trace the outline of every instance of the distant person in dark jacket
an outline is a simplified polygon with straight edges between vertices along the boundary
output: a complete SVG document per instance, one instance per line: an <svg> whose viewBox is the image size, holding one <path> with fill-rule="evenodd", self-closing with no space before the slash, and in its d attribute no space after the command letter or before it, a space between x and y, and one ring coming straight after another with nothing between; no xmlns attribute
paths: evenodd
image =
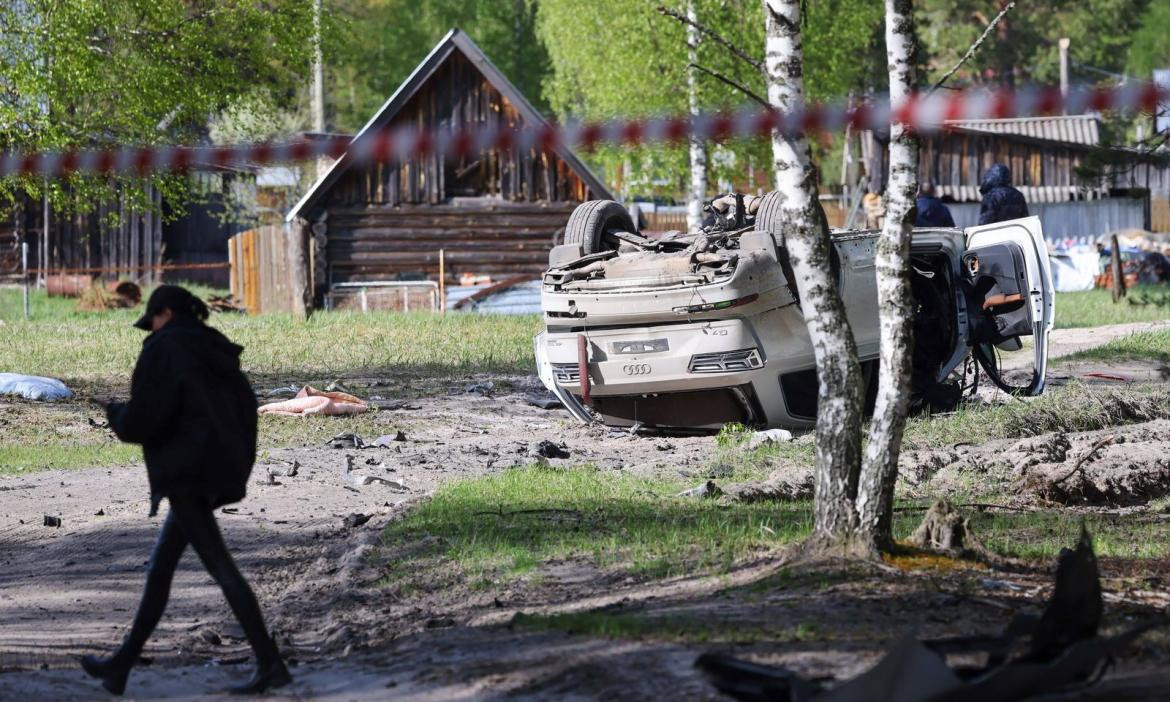
<svg viewBox="0 0 1170 702"><path fill-rule="evenodd" d="M1022 193L1011 185L1011 172L1008 166L1001 164L993 164L982 177L979 190L982 196L979 220L980 225L1028 217L1028 209Z"/></svg>
<svg viewBox="0 0 1170 702"><path fill-rule="evenodd" d="M170 508L150 559L144 594L131 630L120 647L110 657L84 656L81 666L111 693L122 694L129 673L165 609L174 572L187 545L191 545L207 570L221 587L258 660L257 671L249 682L231 691L251 695L292 681L265 624L255 595L235 565L222 538L213 510L243 498L256 453L257 409L252 387L239 368L241 348L204 322L209 313L205 304L185 289L175 286L160 286L150 297L144 315L134 325L149 332L133 373L130 400L126 403L105 403L111 429L125 442L142 444L151 494L151 516L156 515L160 501L166 497Z"/></svg>
<svg viewBox="0 0 1170 702"><path fill-rule="evenodd" d="M916 218L915 227L942 227L951 228L955 226L953 218L949 210L936 195L934 184L925 182L920 185L918 196L916 200Z"/></svg>

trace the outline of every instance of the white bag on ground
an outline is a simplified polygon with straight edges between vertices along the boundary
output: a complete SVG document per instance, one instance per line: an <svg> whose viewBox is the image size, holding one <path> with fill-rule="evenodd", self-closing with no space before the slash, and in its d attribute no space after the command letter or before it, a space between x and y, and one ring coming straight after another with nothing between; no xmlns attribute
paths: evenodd
<svg viewBox="0 0 1170 702"><path fill-rule="evenodd" d="M32 400L56 400L73 398L73 393L59 380L51 378L11 373L0 373L0 394L17 395Z"/></svg>

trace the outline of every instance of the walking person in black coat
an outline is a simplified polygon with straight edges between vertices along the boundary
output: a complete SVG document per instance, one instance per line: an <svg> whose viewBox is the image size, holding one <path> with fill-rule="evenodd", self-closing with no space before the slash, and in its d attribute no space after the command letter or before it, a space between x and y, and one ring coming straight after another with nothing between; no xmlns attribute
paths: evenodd
<svg viewBox="0 0 1170 702"><path fill-rule="evenodd" d="M982 177L979 189L982 199L978 223L981 225L1028 217L1027 205L1022 193L1011 184L1011 172L1009 167L1003 164L993 164Z"/></svg>
<svg viewBox="0 0 1170 702"><path fill-rule="evenodd" d="M239 368L241 348L204 322L209 313L205 304L185 289L175 286L160 286L151 296L144 315L134 325L149 332L133 373L130 400L126 403L106 403L110 427L125 442L142 444L151 493L151 516L157 514L160 501L166 497L170 507L150 560L144 594L131 629L121 646L109 657L84 656L81 666L110 692L121 695L131 669L165 610L174 573L187 544L191 545L204 566L221 587L257 658L257 669L251 680L231 691L249 695L289 683L292 679L265 625L257 599L230 556L212 510L242 500L256 454L257 420L256 401L250 384Z"/></svg>

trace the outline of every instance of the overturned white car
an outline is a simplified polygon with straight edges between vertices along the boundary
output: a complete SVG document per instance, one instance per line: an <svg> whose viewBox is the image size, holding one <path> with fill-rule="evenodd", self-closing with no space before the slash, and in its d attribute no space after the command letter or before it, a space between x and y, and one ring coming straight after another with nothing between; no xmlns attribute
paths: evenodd
<svg viewBox="0 0 1170 702"><path fill-rule="evenodd" d="M578 419L615 425L683 429L714 429L732 421L755 426L807 427L816 423L817 383L814 358L777 221L779 199L775 193L762 197L724 196L707 206L708 220L700 231L649 238L639 233L626 209L614 201L586 201L573 212L566 227L565 244L552 249L541 292L545 329L533 342L541 380ZM915 326L913 401L916 406L955 404L982 367L995 384L1014 393L1042 393L1054 304L1050 267L1038 218L1032 217L966 229L916 229L912 243ZM874 256L876 231L833 231L833 265L862 363L870 402L876 383L879 333ZM1021 336L1034 336L1032 380L1021 386L1011 386L1000 372L997 350L1022 350Z"/></svg>

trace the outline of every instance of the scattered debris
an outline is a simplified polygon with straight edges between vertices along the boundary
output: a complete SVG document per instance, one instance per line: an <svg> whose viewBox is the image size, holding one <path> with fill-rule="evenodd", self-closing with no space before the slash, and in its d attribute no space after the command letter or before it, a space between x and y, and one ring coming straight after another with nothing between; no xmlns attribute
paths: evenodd
<svg viewBox="0 0 1170 702"><path fill-rule="evenodd" d="M783 429L769 429L769 430L754 432L749 439L748 444L748 449L753 449L766 444L786 442L794 440L794 435L790 431Z"/></svg>
<svg viewBox="0 0 1170 702"><path fill-rule="evenodd" d="M96 420L91 417L87 417L87 421L89 425L94 428L103 429L109 429L109 424L107 420Z"/></svg>
<svg viewBox="0 0 1170 702"><path fill-rule="evenodd" d="M342 475L343 481L349 484L345 487L354 486L361 487L376 483L383 484L396 490L405 491L409 491L409 488L403 482L374 475L366 474L357 474L354 467L355 459L354 455L347 455L345 464Z"/></svg>
<svg viewBox="0 0 1170 702"><path fill-rule="evenodd" d="M293 477L297 476L300 468L300 465L298 461L294 460L291 467L287 473L288 477Z"/></svg>
<svg viewBox="0 0 1170 702"><path fill-rule="evenodd" d="M705 482L705 483L693 488L685 490L676 494L675 497L708 498L717 497L723 494L721 490L712 479Z"/></svg>
<svg viewBox="0 0 1170 702"><path fill-rule="evenodd" d="M358 435L353 433L343 433L335 436L327 441L325 444L334 449L362 449L367 448L368 444Z"/></svg>
<svg viewBox="0 0 1170 702"><path fill-rule="evenodd" d="M43 525L47 527L51 527L60 528L62 525L62 521L60 517L52 516L48 515L44 515Z"/></svg>
<svg viewBox="0 0 1170 702"><path fill-rule="evenodd" d="M1119 653L1146 631L1170 623L1166 617L1151 618L1114 637L1098 637L1103 607L1098 568L1088 533L1083 530L1076 550L1064 549L1059 557L1053 592L1041 617L1018 615L999 636L980 635L923 641L905 638L896 643L872 669L825 692L818 682L804 679L789 669L751 663L720 654L704 653L695 663L717 689L739 700L788 700L792 702L851 702L878 698L908 702L943 700L950 702L1014 701L1064 689L1071 685L1091 685ZM962 665L947 666L947 655L959 656ZM973 666L969 663L981 654L985 663Z"/></svg>
<svg viewBox="0 0 1170 702"><path fill-rule="evenodd" d="M206 303L209 309L214 312L227 313L246 313L246 309L241 301L236 300L233 296L229 295L225 296L213 295L206 298Z"/></svg>
<svg viewBox="0 0 1170 702"><path fill-rule="evenodd" d="M370 446L375 447L388 447L397 442L407 442L407 435L402 430L398 430L394 435L383 435L374 440Z"/></svg>
<svg viewBox="0 0 1170 702"><path fill-rule="evenodd" d="M222 638L214 629L208 628L202 628L198 633L198 638L202 641L213 646L218 646L222 644Z"/></svg>
<svg viewBox="0 0 1170 702"><path fill-rule="evenodd" d="M271 414L287 416L318 415L334 416L365 413L370 406L355 396L344 392L320 391L306 384L293 399L280 402L269 403L259 407L258 412L262 414Z"/></svg>
<svg viewBox="0 0 1170 702"><path fill-rule="evenodd" d="M363 525L370 521L372 515L370 515L359 513L351 513L344 518L343 523L343 527L351 529Z"/></svg>
<svg viewBox="0 0 1170 702"><path fill-rule="evenodd" d="M94 516L105 516L104 508L101 508L96 512Z"/></svg>
<svg viewBox="0 0 1170 702"><path fill-rule="evenodd" d="M553 458L560 459L569 458L571 454L563 443L559 445L551 441L546 439L528 448L528 454L545 458Z"/></svg>
<svg viewBox="0 0 1170 702"><path fill-rule="evenodd" d="M562 407L562 402L550 393L530 393L525 396L525 401L529 404L544 410L558 409Z"/></svg>
<svg viewBox="0 0 1170 702"><path fill-rule="evenodd" d="M495 385L493 381L486 381L481 383L477 383L466 387L464 392L468 394L476 394L487 397L490 397Z"/></svg>

